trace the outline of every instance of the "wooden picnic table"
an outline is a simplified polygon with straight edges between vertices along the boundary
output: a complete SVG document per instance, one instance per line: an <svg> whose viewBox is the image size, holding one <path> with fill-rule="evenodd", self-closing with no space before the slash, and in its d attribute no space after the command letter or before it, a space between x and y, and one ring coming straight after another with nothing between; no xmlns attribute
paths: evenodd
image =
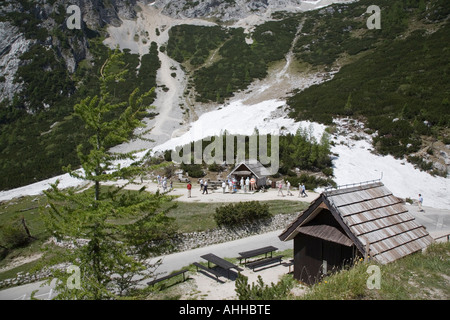
<svg viewBox="0 0 450 320"><path fill-rule="evenodd" d="M200 256L207 261L208 261L208 268L210 268L210 263L212 263L228 271L228 277L229 275L229 270L233 268L239 269L238 268L238 266L215 255L211 253L208 254Z"/></svg>
<svg viewBox="0 0 450 320"><path fill-rule="evenodd" d="M267 258L267 254L270 253L270 257L272 257L273 252L278 250L279 249L273 246L267 246L265 247L264 247L248 251L237 253L241 256L239 258L241 264L242 259L246 259L245 260L244 264L246 264L248 258L255 257L260 255L265 254L265 258Z"/></svg>

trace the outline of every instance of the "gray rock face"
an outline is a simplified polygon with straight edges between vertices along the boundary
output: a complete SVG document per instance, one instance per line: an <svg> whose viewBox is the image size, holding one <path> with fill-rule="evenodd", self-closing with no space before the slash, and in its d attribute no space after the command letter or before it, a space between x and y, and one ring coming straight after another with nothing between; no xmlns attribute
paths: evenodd
<svg viewBox="0 0 450 320"><path fill-rule="evenodd" d="M155 5L160 8L163 8L163 13L176 18L216 18L224 21L241 19L253 14L264 14L268 9L283 8L287 6L299 6L302 1L300 0L258 0L254 1L242 0L231 0L227 1L211 0L195 1L183 0L179 1L161 0L156 0Z"/></svg>
<svg viewBox="0 0 450 320"><path fill-rule="evenodd" d="M14 93L21 90L21 84L14 82L16 72L21 64L20 56L26 52L35 41L25 39L24 35L18 31L19 29L8 22L0 22L0 75L2 78L0 82L0 100L7 100L12 101Z"/></svg>
<svg viewBox="0 0 450 320"><path fill-rule="evenodd" d="M173 1L169 0L157 0L153 3L159 8L163 8L163 13L172 17L179 18L215 18L223 21L238 20L253 14L262 15L266 13L270 10L276 11L298 9L311 9L315 4L314 2L306 2L302 0L257 0L253 1L247 0L229 0L225 1L213 0L200 0L196 1L188 0ZM323 0L321 1L316 1L317 5L330 4L334 2L345 2L345 0Z"/></svg>
<svg viewBox="0 0 450 320"><path fill-rule="evenodd" d="M45 46L48 50L53 49L58 56L63 59L69 72L74 73L79 62L90 57L89 49L86 34L75 36L75 32L66 28L66 20L70 15L66 11L70 5L76 5L80 8L83 25L92 30L98 30L107 25L121 26L121 18L133 20L136 16L135 8L137 0L111 0L107 1L97 0L57 0L52 3L45 0L32 1L30 5L24 7L20 2L13 0L5 0L0 3L0 17L2 21L0 25L0 99L12 101L15 94L21 91L23 84L14 82L17 71L21 64L26 63L19 58L30 49L33 44L38 43ZM26 35L20 31L19 25L14 25L13 21L8 21L11 15L22 15L32 15L39 22L37 27L46 29L50 35L43 42L35 39L27 39ZM55 30L66 34L67 41L63 44L55 34ZM87 30L83 27L83 33Z"/></svg>
<svg viewBox="0 0 450 320"><path fill-rule="evenodd" d="M11 100L15 94L21 91L21 83L14 83L15 75L21 63L27 63L20 60L20 56L27 52L35 42L45 46L48 50L52 49L59 58L64 61L70 74L74 73L80 61L91 57L87 40L88 29L98 31L108 25L118 26L122 23L121 19L134 19L138 16L135 10L138 2L146 4L152 3L159 8L163 8L162 12L169 16L179 18L204 18L219 19L223 21L239 20L254 14L263 15L271 11L282 10L295 10L303 6L310 7L316 5L330 4L334 2L345 2L349 0L321 0L313 3L300 0L183 0L176 1L168 0L107 0L56 0L52 1L44 0L30 1L28 5L24 5L20 2L15 0L2 0L0 4L0 18L2 18L0 34L0 98ZM39 21L37 27L46 29L49 35L45 41L28 39L26 34L21 33L21 26L16 25L8 20L11 13L15 15L19 14L30 15ZM70 15L66 11L70 5L76 5L80 8L83 25L81 36L66 27L66 20ZM62 42L56 33L63 34L65 38Z"/></svg>

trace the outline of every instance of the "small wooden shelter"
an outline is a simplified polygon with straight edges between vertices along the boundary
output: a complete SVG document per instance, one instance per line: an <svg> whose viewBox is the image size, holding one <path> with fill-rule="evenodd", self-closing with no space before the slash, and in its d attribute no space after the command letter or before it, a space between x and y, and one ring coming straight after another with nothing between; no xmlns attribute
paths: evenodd
<svg viewBox="0 0 450 320"><path fill-rule="evenodd" d="M256 180L256 187L262 187L266 185L266 180L270 173L259 161L255 160L248 160L241 162L235 167L230 173L227 177L235 178L238 182L242 178L246 179L248 177L251 179L253 176Z"/></svg>
<svg viewBox="0 0 450 320"><path fill-rule="evenodd" d="M361 257L372 259L378 263L385 264L425 248L434 241L422 225L418 224L400 199L396 197L380 182L362 184L342 189L339 188L324 192L283 231L279 238L283 241L294 240L294 278L309 284L314 283L330 271L341 268L355 258Z"/></svg>

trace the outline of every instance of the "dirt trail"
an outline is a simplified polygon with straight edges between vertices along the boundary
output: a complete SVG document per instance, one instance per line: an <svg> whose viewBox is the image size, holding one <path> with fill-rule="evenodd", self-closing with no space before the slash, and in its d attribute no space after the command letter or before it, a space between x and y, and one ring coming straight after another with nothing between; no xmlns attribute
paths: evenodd
<svg viewBox="0 0 450 320"><path fill-rule="evenodd" d="M277 189L268 189L267 192L251 192L245 193L240 190L237 193L223 192L222 188L218 188L215 190L209 189L208 194L204 194L200 191L198 182L193 181L192 195L191 199L187 197L187 190L184 184L178 182L174 185L174 189L168 192L169 195L178 197L174 201L187 202L230 202L253 201L285 200L301 202L311 202L318 198L319 194L315 192L307 191L307 197L299 197L299 191L294 186L291 190L293 195L288 197L286 189L283 189L283 195L279 195ZM131 190L138 190L145 186L147 191L153 193L158 190L162 192L162 188L158 186L156 182L149 180L143 180L143 183L130 184L124 189ZM104 184L106 185L111 184L121 186L127 182L121 180Z"/></svg>
<svg viewBox="0 0 450 320"><path fill-rule="evenodd" d="M267 77L261 80L257 80L252 83L248 89L236 94L234 99L243 100L245 104L252 105L265 101L275 99L285 99L293 90L298 89L302 90L314 84L322 82L330 77L329 73L316 72L300 71L294 62L294 52L295 45L300 37L304 22L303 20L299 22L296 34L293 41L289 52L285 55L285 59L275 64L269 69Z"/></svg>
<svg viewBox="0 0 450 320"><path fill-rule="evenodd" d="M300 36L302 24L300 21L298 31L290 51L283 60L275 64L270 68L268 76L264 79L255 81L245 90L236 93L234 97L221 106L214 103L206 104L194 103L184 94L189 79L179 64L164 53L159 52L161 67L157 74L157 98L153 105L158 115L153 119L144 121L146 125L146 130L153 129L146 137L154 141L135 140L112 149L117 152L127 152L144 149L151 149L183 134L189 131L191 122L196 121L201 114L218 109L237 101L242 101L247 105L253 105L270 100L284 100L295 89L304 89L312 85L320 83L331 78L330 73L299 71L294 61L293 50L295 43ZM111 47L128 48L132 52L142 55L148 52L151 42L155 41L159 47L166 45L169 38L169 31L172 26L183 24L202 25L210 26L216 24L202 19L176 19L163 15L159 9L151 5L140 4L142 10L138 13L136 21L124 20L120 27L108 27L110 37L104 42ZM270 20L270 15L264 16L251 16L237 23L231 27L242 27L249 31L256 25ZM188 114L185 110L189 110Z"/></svg>
<svg viewBox="0 0 450 320"><path fill-rule="evenodd" d="M161 62L161 67L157 74L157 98L153 104L158 115L153 119L144 120L147 126L145 130L152 129L147 138L151 138L154 142L144 141L135 141L115 147L113 151L126 152L141 149L148 149L160 144L172 138L179 131L184 132L189 123L185 123L184 119L183 110L179 107L187 105L183 95L187 83L187 79L186 75L182 70L179 63L170 58L167 54L159 51L159 58ZM117 46L121 49L130 49L132 53L136 53L142 55L148 53L151 42L156 42L159 48L164 45L166 45L169 38L169 31L172 26L183 24L206 25L214 25L213 23L198 19L189 19L179 20L163 15L160 10L150 5L139 4L142 10L138 13L136 21L124 20L120 27L108 27L109 36L104 43L112 48ZM171 75L175 73L175 77Z"/></svg>

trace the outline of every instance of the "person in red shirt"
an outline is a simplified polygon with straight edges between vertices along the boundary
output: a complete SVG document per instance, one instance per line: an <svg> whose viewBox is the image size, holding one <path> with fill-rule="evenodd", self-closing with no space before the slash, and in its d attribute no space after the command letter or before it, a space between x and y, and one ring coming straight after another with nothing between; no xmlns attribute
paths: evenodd
<svg viewBox="0 0 450 320"><path fill-rule="evenodd" d="M188 182L187 186L188 194L188 198L191 198L191 192L192 186L190 182Z"/></svg>

